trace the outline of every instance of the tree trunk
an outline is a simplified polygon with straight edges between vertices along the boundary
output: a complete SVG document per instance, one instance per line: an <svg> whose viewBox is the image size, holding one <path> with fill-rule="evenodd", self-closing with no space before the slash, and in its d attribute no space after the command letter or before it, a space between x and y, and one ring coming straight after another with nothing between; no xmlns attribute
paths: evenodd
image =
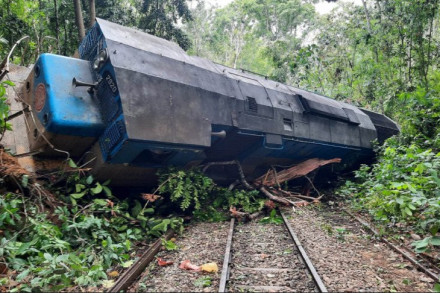
<svg viewBox="0 0 440 293"><path fill-rule="evenodd" d="M73 0L75 13L75 18L76 24L78 28L78 33L79 41L83 41L82 40L85 36L85 30L82 12L80 0Z"/></svg>
<svg viewBox="0 0 440 293"><path fill-rule="evenodd" d="M95 4L95 0L89 0L90 17L89 28L90 28L94 25L96 17Z"/></svg>
<svg viewBox="0 0 440 293"><path fill-rule="evenodd" d="M60 54L60 47L59 42L60 44L59 35L59 20L58 9L57 0L54 0L54 4L55 18L55 31L56 35L57 49L57 53Z"/></svg>

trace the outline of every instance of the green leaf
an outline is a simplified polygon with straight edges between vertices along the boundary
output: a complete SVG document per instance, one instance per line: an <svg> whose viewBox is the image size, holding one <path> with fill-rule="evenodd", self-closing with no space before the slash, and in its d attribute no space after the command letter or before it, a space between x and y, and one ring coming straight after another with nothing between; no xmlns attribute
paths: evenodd
<svg viewBox="0 0 440 293"><path fill-rule="evenodd" d="M29 275L30 271L30 269L27 269L25 270L18 275L17 274L16 281L21 281Z"/></svg>
<svg viewBox="0 0 440 293"><path fill-rule="evenodd" d="M71 197L75 199L79 199L83 197L86 193L86 191L82 191L84 192L78 193L70 194Z"/></svg>
<svg viewBox="0 0 440 293"><path fill-rule="evenodd" d="M144 213L149 214L153 214L154 212L154 208L146 208L144 211Z"/></svg>
<svg viewBox="0 0 440 293"><path fill-rule="evenodd" d="M102 186L103 190L107 197L112 197L112 192L110 188L106 186Z"/></svg>
<svg viewBox="0 0 440 293"><path fill-rule="evenodd" d="M91 189L91 192L94 194L98 194L102 192L103 190L103 186L102 188L101 184L98 183L97 182L95 187Z"/></svg>
<svg viewBox="0 0 440 293"><path fill-rule="evenodd" d="M8 80L5 80L3 83L10 86L15 86L15 85L12 81Z"/></svg>
<svg viewBox="0 0 440 293"><path fill-rule="evenodd" d="M51 261L53 259L52 255L48 253L44 253L43 255L46 260Z"/></svg>
<svg viewBox="0 0 440 293"><path fill-rule="evenodd" d="M132 208L131 212L132 216L136 218L140 213L142 211L142 207L141 203L137 200L135 200L135 206Z"/></svg>
<svg viewBox="0 0 440 293"><path fill-rule="evenodd" d="M86 180L86 183L90 185L90 183L91 185L94 179L92 175L89 175Z"/></svg>
<svg viewBox="0 0 440 293"><path fill-rule="evenodd" d="M98 205L103 206L107 206L107 204L108 204L106 200L100 199L94 199L93 202Z"/></svg>
<svg viewBox="0 0 440 293"><path fill-rule="evenodd" d="M72 168L78 168L75 162L71 159L68 160L68 165Z"/></svg>
<svg viewBox="0 0 440 293"><path fill-rule="evenodd" d="M27 176L29 175L23 175L21 181L21 185L25 188L27 188L28 184L29 177Z"/></svg>
<svg viewBox="0 0 440 293"><path fill-rule="evenodd" d="M78 193L82 191L85 187L85 185L81 184L75 184L75 191Z"/></svg>
<svg viewBox="0 0 440 293"><path fill-rule="evenodd" d="M203 276L205 277L201 277L196 280L195 279L194 285L197 287L207 287L211 286L212 282L212 280L210 276Z"/></svg>
<svg viewBox="0 0 440 293"><path fill-rule="evenodd" d="M440 246L440 236L436 236L432 237L430 242L431 242L432 245L436 246Z"/></svg>
<svg viewBox="0 0 440 293"><path fill-rule="evenodd" d="M440 292L440 284L438 283L437 282L434 286L433 290L435 291L433 292Z"/></svg>
<svg viewBox="0 0 440 293"><path fill-rule="evenodd" d="M134 260L128 260L130 261L125 261L127 262L122 263L122 267L124 268L128 268L132 266L134 262Z"/></svg>

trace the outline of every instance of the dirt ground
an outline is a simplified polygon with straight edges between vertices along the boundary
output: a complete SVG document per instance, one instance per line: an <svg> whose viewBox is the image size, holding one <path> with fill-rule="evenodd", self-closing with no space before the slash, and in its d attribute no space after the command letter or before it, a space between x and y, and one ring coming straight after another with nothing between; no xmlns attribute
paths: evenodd
<svg viewBox="0 0 440 293"><path fill-rule="evenodd" d="M341 291L406 292L424 292L431 291L434 284L433 280L417 270L412 264L404 259L401 255L396 253L383 243L372 238L370 234L356 221L339 209L303 207L288 210L289 220L326 286L329 291Z"/></svg>

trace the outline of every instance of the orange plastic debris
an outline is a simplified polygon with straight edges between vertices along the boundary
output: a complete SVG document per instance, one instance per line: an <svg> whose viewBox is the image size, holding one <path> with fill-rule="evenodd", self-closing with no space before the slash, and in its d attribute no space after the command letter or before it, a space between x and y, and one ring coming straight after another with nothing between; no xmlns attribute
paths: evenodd
<svg viewBox="0 0 440 293"><path fill-rule="evenodd" d="M214 273L218 272L218 267L216 263L214 262L210 262L212 263L208 263L201 265L201 270L207 272L214 272Z"/></svg>
<svg viewBox="0 0 440 293"><path fill-rule="evenodd" d="M200 267L191 263L190 260L184 260L184 262L183 260L179 266L180 269L191 270L196 271L200 271L201 269Z"/></svg>
<svg viewBox="0 0 440 293"><path fill-rule="evenodd" d="M171 265L175 262L171 261L168 261L164 260L161 258L157 258L158 265L161 266L166 266Z"/></svg>

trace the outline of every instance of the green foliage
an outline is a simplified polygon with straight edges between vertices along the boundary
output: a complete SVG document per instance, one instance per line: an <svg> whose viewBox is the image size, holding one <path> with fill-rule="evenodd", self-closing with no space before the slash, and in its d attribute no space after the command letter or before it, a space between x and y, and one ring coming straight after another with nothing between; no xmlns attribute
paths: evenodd
<svg viewBox="0 0 440 293"><path fill-rule="evenodd" d="M172 202L178 202L182 211L189 209L199 210L201 207L201 201L206 199L215 186L213 181L208 177L204 176L201 172L195 169L191 170L179 170L172 168L171 169L159 172L159 191L161 195L169 196Z"/></svg>
<svg viewBox="0 0 440 293"><path fill-rule="evenodd" d="M411 244L415 247L415 251L418 253L429 251L431 247L438 246L440 246L440 237L438 236L429 236L431 237L427 237L422 240L416 241Z"/></svg>
<svg viewBox="0 0 440 293"><path fill-rule="evenodd" d="M283 223L283 220L281 216L277 215L277 213L275 209L273 209L268 217L265 217L259 221L262 223L267 224L274 224L278 225Z"/></svg>
<svg viewBox="0 0 440 293"><path fill-rule="evenodd" d="M440 153L416 144L406 145L401 143L400 139L394 138L387 141L380 149L378 162L371 167L363 166L355 173L359 183L348 182L340 189L339 194L352 199L355 207L366 210L378 221L386 225L401 223L423 235L427 233L435 236L440 228L440 204L439 199L440 181L439 177L440 167ZM428 237L414 244L416 251L421 251L433 245L437 245L437 238Z"/></svg>
<svg viewBox="0 0 440 293"><path fill-rule="evenodd" d="M172 168L167 170L163 170L159 172L159 186L158 191L164 196L177 203L182 211L192 211L195 219L202 221L216 222L225 220L230 207L232 206L247 213L253 213L261 210L264 206L265 199L257 190L249 191L237 189L232 191L218 186L208 177L197 169L187 170L181 170Z"/></svg>
<svg viewBox="0 0 440 293"><path fill-rule="evenodd" d="M194 281L194 285L197 287L208 287L212 285L212 278L209 276L204 276L199 278Z"/></svg>
<svg viewBox="0 0 440 293"><path fill-rule="evenodd" d="M0 82L0 141L3 136L3 133L7 130L11 130L11 124L5 121L7 120L5 120L9 115L9 106L7 102L6 89L7 86L15 86L13 85L15 84L10 81L2 81L4 82Z"/></svg>
<svg viewBox="0 0 440 293"><path fill-rule="evenodd" d="M211 203L207 203L206 207L205 205L201 210L197 210L193 211L194 219L201 222L221 222L227 220L228 218L226 214L227 210L223 205L222 207L223 209L216 208L211 205Z"/></svg>
<svg viewBox="0 0 440 293"><path fill-rule="evenodd" d="M251 191L241 190L227 191L229 190L223 190L227 201L227 207L233 206L237 208L242 210L247 213L253 213L259 211L264 207L264 203L267 198L263 198L260 193L256 190Z"/></svg>
<svg viewBox="0 0 440 293"><path fill-rule="evenodd" d="M168 252L169 251L178 250L178 246L173 242L174 241L162 239L162 244Z"/></svg>
<svg viewBox="0 0 440 293"><path fill-rule="evenodd" d="M113 196L107 182L99 183L91 176L84 175L79 171L68 177L65 187L52 190L66 203L58 206L52 211L46 209L40 197L35 196L24 201L21 195L13 193L0 194L0 230L4 231L0 238L0 260L6 263L9 269L18 272L10 280L18 283L14 290L27 291L31 290L58 291L68 287L77 286L81 287L98 286L105 283L107 279L107 270L116 266L126 267L130 265L132 249L141 241L145 241L149 237L160 237L169 227L179 231L182 227L182 219L172 218L162 219L151 216L151 207L147 208L148 202L142 207L136 208L140 204L139 200L119 199ZM169 249L176 249L173 244L167 242L165 246ZM72 160L70 166L76 168Z"/></svg>

